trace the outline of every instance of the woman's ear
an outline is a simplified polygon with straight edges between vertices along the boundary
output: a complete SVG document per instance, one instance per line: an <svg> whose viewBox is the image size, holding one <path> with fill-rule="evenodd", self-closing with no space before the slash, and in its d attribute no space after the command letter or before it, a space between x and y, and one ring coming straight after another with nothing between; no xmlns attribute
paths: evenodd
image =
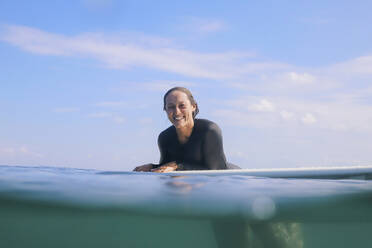
<svg viewBox="0 0 372 248"><path fill-rule="evenodd" d="M197 107L197 105L195 104L192 105L193 109L193 112L195 112Z"/></svg>
<svg viewBox="0 0 372 248"><path fill-rule="evenodd" d="M197 105L195 104L192 105L193 111L192 112L192 116L195 117L195 113L197 108Z"/></svg>

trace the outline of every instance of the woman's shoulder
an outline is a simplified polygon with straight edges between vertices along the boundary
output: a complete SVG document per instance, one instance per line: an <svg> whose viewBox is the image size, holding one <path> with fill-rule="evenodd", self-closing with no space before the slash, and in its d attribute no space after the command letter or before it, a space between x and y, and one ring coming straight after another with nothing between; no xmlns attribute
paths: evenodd
<svg viewBox="0 0 372 248"><path fill-rule="evenodd" d="M199 129L205 131L214 131L221 132L221 130L218 125L214 122L206 119L195 119L195 123L198 128Z"/></svg>
<svg viewBox="0 0 372 248"><path fill-rule="evenodd" d="M173 126L171 126L161 132L158 137L158 140L163 140L161 141L167 140L174 137L174 135L176 135L175 127Z"/></svg>

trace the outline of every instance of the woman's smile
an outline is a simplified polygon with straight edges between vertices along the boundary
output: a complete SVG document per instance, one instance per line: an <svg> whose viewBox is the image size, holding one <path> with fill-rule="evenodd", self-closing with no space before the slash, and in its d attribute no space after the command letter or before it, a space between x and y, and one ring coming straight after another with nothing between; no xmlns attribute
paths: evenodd
<svg viewBox="0 0 372 248"><path fill-rule="evenodd" d="M182 116L180 117L174 117L173 119L176 121L180 121L184 119L184 117Z"/></svg>
<svg viewBox="0 0 372 248"><path fill-rule="evenodd" d="M176 126L180 125L182 121L183 122L186 121L185 117L183 116L175 116L173 117L173 121L172 123Z"/></svg>

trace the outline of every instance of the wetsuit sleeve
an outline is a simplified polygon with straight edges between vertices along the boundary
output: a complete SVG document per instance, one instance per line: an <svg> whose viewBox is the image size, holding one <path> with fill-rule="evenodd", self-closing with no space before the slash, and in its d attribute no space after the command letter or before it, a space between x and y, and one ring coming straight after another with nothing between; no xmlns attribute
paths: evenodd
<svg viewBox="0 0 372 248"><path fill-rule="evenodd" d="M158 138L158 145L160 154L159 165L155 167L158 167L165 163L164 161L165 161L166 154L165 150L164 143L162 140L161 133Z"/></svg>
<svg viewBox="0 0 372 248"><path fill-rule="evenodd" d="M163 138L161 133L158 138L158 145L160 153L160 156L159 165L155 167L157 167L160 166L166 163L166 150L164 142L164 136Z"/></svg>
<svg viewBox="0 0 372 248"><path fill-rule="evenodd" d="M223 169L227 169L227 165L223 147L222 133L220 129L217 125L213 123L209 126L207 132L206 130L206 134L203 146L204 163L206 167L206 169L213 170Z"/></svg>

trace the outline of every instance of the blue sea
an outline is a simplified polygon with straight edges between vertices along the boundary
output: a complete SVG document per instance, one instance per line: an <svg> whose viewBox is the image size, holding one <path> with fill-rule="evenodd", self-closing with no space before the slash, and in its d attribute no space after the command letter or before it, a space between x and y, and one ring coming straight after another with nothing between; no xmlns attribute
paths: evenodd
<svg viewBox="0 0 372 248"><path fill-rule="evenodd" d="M272 178L233 174L198 175L194 174L164 174L133 172L120 172L51 167L0 166L0 248L23 247L51 247L55 248L78 247L181 247L204 247L299 247L329 248L334 247L372 247L372 180L352 179Z"/></svg>

